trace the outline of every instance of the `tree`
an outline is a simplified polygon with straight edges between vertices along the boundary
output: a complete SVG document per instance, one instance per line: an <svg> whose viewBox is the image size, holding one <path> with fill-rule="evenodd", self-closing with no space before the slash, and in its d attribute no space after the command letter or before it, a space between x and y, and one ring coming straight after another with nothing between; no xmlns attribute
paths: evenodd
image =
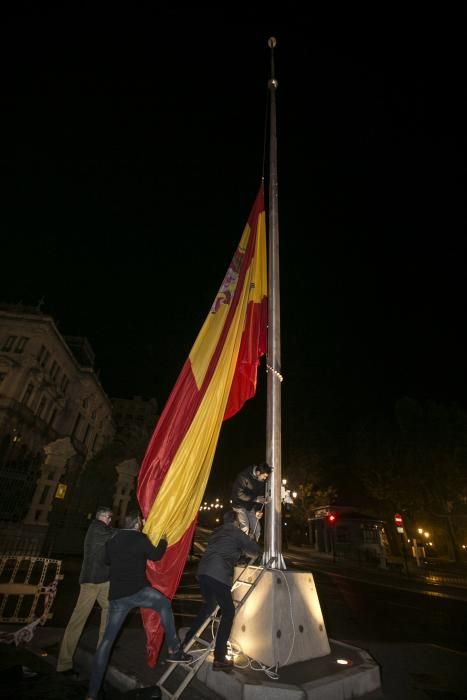
<svg viewBox="0 0 467 700"><path fill-rule="evenodd" d="M443 405L433 401L419 402L405 397L396 403L393 421L374 422L361 427L357 434L357 451L356 470L371 495L387 503L393 511L403 510L409 518L423 515L444 519L448 536L455 560L460 563L461 558L456 538L455 519L465 513L465 504L467 500L467 414L456 405Z"/></svg>
<svg viewBox="0 0 467 700"><path fill-rule="evenodd" d="M314 509L332 503L337 497L337 492L334 486L324 485L322 480L323 478L319 471L318 465L315 462L314 469L312 465L301 464L289 469L290 481L297 495L293 502L293 505L285 506L286 510L289 515L289 520L293 522L299 531L307 524L309 519L313 517Z"/></svg>

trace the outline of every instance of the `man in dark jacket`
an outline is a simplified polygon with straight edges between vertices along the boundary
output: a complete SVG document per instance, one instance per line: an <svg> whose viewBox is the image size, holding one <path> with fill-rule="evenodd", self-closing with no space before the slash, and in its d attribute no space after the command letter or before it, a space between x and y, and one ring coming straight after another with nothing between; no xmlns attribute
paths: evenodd
<svg viewBox="0 0 467 700"><path fill-rule="evenodd" d="M259 554L261 550L260 546L252 539L241 531L236 512L227 512L224 516L224 524L213 532L209 539L207 548L201 559L198 567L197 574L204 603L195 620L186 635L183 642L185 646L211 614L218 603L220 608L221 618L216 637L213 666L214 671L229 671L233 669L233 661L226 659L227 645L235 614L235 609L231 592L235 565L243 554L254 556Z"/></svg>
<svg viewBox="0 0 467 700"><path fill-rule="evenodd" d="M107 560L110 566L109 613L108 622L102 642L98 648L93 660L87 700L96 700L105 674L113 644L130 610L136 607L149 608L157 611L160 615L165 632L168 648L167 661L173 663L192 663L192 657L184 652L177 636L170 600L159 591L151 586L146 577L146 560L156 561L162 558L167 546L167 539L163 536L157 546L153 546L147 536L141 532L143 521L139 512L131 512L125 519L125 529L119 530L107 544Z"/></svg>
<svg viewBox="0 0 467 700"><path fill-rule="evenodd" d="M97 509L95 518L89 526L84 542L84 555L79 579L80 587L80 593L77 602L67 626L61 644L57 664L57 672L73 675L73 657L84 627L94 605L97 601L101 609L98 645L102 639L106 624L108 611L109 575L109 568L105 561L105 544L112 536L114 531L110 525L112 517L111 507L101 506Z"/></svg>
<svg viewBox="0 0 467 700"><path fill-rule="evenodd" d="M262 511L266 502L265 491L265 484L271 472L271 468L266 462L258 465L253 465L245 469L238 474L234 482L231 493L232 507L237 514L241 530L246 534L259 540L261 529L259 520L256 516L256 513Z"/></svg>

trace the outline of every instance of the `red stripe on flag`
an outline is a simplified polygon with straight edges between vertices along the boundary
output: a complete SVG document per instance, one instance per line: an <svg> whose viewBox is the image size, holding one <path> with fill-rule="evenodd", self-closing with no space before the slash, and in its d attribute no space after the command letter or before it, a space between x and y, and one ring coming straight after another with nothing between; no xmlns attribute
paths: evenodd
<svg viewBox="0 0 467 700"><path fill-rule="evenodd" d="M248 399L255 395L257 380L257 367L259 363L259 358L266 352L267 342L267 298L265 297L260 304L250 302L248 306L245 328L242 336L236 370L233 380L225 413L224 420L228 419L237 413Z"/></svg>
<svg viewBox="0 0 467 700"><path fill-rule="evenodd" d="M163 558L163 566L158 566L159 562L148 562L147 574L152 585L160 591L167 597L171 599L179 584L184 569L196 526L197 519L195 519L180 541L168 548ZM140 609L146 634L147 663L149 667L154 667L158 658L163 639L163 630L159 614L151 609Z"/></svg>
<svg viewBox="0 0 467 700"><path fill-rule="evenodd" d="M238 281L218 343L209 364L201 389L197 387L192 373L189 358L185 363L158 422L145 454L139 475L137 494L144 517L148 514L166 474L183 438L187 431L210 383L223 348L225 340L231 327L243 289L246 274L255 251L255 236L251 235L244 255ZM256 226L257 217L262 210L258 197L249 220L251 225ZM230 417L237 411L232 411Z"/></svg>
<svg viewBox="0 0 467 700"><path fill-rule="evenodd" d="M155 496L160 488L174 456L198 409L202 396L196 384L191 368L190 360L187 360L184 365L174 388L170 395L148 446L138 478L138 499L143 515L147 516L153 504ZM183 395L183 403L179 400Z"/></svg>
<svg viewBox="0 0 467 700"><path fill-rule="evenodd" d="M148 514L180 445L190 426L214 374L227 336L230 330L240 298L244 292L245 277L254 254L259 214L264 210L263 191L261 187L248 220L252 232L250 236L239 273L239 277L226 319L200 389L196 385L189 360L186 361L159 420L145 455L138 479L138 499L144 515ZM245 328L242 337L239 357L224 419L239 411L245 401L255 394L258 358L266 349L266 304L264 299L261 304L249 304ZM196 524L196 518L179 541L167 549L162 561L148 563L147 573L150 583L168 597L172 598L178 586L192 541ZM155 666L163 637L159 615L152 610L144 610L142 614L147 637L148 666ZM257 337L256 354L253 348Z"/></svg>

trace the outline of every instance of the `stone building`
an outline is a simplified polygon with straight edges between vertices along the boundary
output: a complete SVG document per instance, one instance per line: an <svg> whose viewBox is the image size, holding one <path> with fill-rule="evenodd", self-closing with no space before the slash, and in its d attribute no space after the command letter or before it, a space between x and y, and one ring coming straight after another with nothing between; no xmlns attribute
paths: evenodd
<svg viewBox="0 0 467 700"><path fill-rule="evenodd" d="M133 399L129 399L115 398L111 399L114 412L114 418L117 434L131 434L136 437L140 436L149 439L153 431L158 419L158 404L156 398L151 398L146 400L139 396L134 396Z"/></svg>
<svg viewBox="0 0 467 700"><path fill-rule="evenodd" d="M0 307L0 521L16 522L25 518L31 522L46 522L45 513L51 510L51 499L56 498L56 490L66 470L71 468L76 470L111 440L115 432L112 416L112 405L101 385L94 368L94 353L85 338L64 337L51 317L31 307L5 305ZM64 461L63 469L46 469L51 466L58 453ZM58 441L59 449L49 447ZM31 502L35 502L35 511L31 511Z"/></svg>

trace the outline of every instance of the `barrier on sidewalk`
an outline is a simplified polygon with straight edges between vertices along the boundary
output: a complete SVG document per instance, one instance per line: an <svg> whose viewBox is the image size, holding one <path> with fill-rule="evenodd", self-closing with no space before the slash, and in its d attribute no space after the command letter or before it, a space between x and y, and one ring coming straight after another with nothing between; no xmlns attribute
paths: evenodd
<svg viewBox="0 0 467 700"><path fill-rule="evenodd" d="M0 623L26 623L30 626L44 623L53 616L50 610L56 594L58 583L64 576L60 573L62 560L24 555L12 555L0 556Z"/></svg>

